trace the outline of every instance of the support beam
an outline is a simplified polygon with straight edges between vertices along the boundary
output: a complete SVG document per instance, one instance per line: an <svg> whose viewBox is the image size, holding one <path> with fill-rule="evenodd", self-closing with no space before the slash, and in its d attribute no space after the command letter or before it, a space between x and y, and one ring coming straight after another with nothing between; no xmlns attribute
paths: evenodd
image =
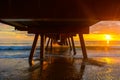
<svg viewBox="0 0 120 80"><path fill-rule="evenodd" d="M65 43L68 47L68 42L66 37L65 42Z"/></svg>
<svg viewBox="0 0 120 80"><path fill-rule="evenodd" d="M53 45L53 39L51 37L50 49L51 51L53 47L52 43Z"/></svg>
<svg viewBox="0 0 120 80"><path fill-rule="evenodd" d="M74 41L73 36L71 38L72 44L74 55L76 55L76 53Z"/></svg>
<svg viewBox="0 0 120 80"><path fill-rule="evenodd" d="M87 56L87 54L85 44L83 36L83 34L79 34L79 36L81 47L84 60L85 59L89 58Z"/></svg>
<svg viewBox="0 0 120 80"><path fill-rule="evenodd" d="M49 42L50 42L50 38L48 38L47 44L45 50L48 50Z"/></svg>
<svg viewBox="0 0 120 80"><path fill-rule="evenodd" d="M33 42L31 51L29 57L29 65L32 66L34 64L33 59L33 57L36 47L39 35L40 34L35 34L34 41Z"/></svg>
<svg viewBox="0 0 120 80"><path fill-rule="evenodd" d="M40 45L40 60L43 60L43 55L45 50L44 46L45 48L44 43L45 45L45 34L43 32L42 34L40 34L41 38L40 42L41 40Z"/></svg>
<svg viewBox="0 0 120 80"><path fill-rule="evenodd" d="M71 41L70 43L70 38L68 36L68 41L70 48L70 52L72 50Z"/></svg>

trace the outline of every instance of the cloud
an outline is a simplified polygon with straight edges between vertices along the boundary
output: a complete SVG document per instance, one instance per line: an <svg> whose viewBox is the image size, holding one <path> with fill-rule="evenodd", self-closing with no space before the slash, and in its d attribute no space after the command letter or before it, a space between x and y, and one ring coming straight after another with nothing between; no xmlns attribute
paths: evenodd
<svg viewBox="0 0 120 80"><path fill-rule="evenodd" d="M100 22L99 22L94 25L90 26L90 33L97 33L100 34L98 33L103 34L120 34L120 21L102 21Z"/></svg>
<svg viewBox="0 0 120 80"><path fill-rule="evenodd" d="M14 29L14 27L12 26L1 23L0 24L0 31L13 31Z"/></svg>

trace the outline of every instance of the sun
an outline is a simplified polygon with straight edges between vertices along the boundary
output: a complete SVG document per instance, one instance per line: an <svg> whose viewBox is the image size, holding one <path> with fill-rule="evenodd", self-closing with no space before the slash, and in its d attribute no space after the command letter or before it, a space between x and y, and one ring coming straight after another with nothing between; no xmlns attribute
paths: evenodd
<svg viewBox="0 0 120 80"><path fill-rule="evenodd" d="M107 39L107 44L109 44L111 39L112 39L111 35L107 34L105 36L106 41Z"/></svg>
<svg viewBox="0 0 120 80"><path fill-rule="evenodd" d="M105 37L106 40L111 40L112 39L111 36L112 35L106 34Z"/></svg>

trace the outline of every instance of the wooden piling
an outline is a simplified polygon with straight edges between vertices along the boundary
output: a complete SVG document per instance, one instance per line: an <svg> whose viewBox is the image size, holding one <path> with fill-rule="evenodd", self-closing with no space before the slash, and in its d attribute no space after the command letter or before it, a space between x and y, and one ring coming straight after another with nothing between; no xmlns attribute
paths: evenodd
<svg viewBox="0 0 120 80"><path fill-rule="evenodd" d="M71 41L70 43L70 38L68 36L68 41L70 49L70 52L72 50Z"/></svg>
<svg viewBox="0 0 120 80"><path fill-rule="evenodd" d="M72 44L74 55L76 55L76 51L74 42L73 35L71 38Z"/></svg>
<svg viewBox="0 0 120 80"><path fill-rule="evenodd" d="M52 37L51 39L50 48L51 51L53 47L53 45L52 47L53 41Z"/></svg>
<svg viewBox="0 0 120 80"><path fill-rule="evenodd" d="M43 55L45 50L44 46L45 42L45 34L43 33L39 35L41 36L40 44L40 60L43 60Z"/></svg>
<svg viewBox="0 0 120 80"><path fill-rule="evenodd" d="M68 41L66 37L65 42L68 47Z"/></svg>
<svg viewBox="0 0 120 80"><path fill-rule="evenodd" d="M48 50L49 42L50 42L50 38L48 38L47 44L45 50Z"/></svg>
<svg viewBox="0 0 120 80"><path fill-rule="evenodd" d="M85 44L83 36L83 34L79 34L79 36L81 47L84 60L85 59L89 58L87 56L87 54Z"/></svg>
<svg viewBox="0 0 120 80"><path fill-rule="evenodd" d="M35 34L34 41L33 42L31 51L29 57L29 64L31 67L34 63L33 62L33 57L36 47L39 35L40 34Z"/></svg>

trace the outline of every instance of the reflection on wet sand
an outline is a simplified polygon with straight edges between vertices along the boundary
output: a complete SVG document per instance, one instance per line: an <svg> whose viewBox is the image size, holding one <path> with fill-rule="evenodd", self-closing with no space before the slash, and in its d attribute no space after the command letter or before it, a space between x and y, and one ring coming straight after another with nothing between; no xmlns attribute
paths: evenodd
<svg viewBox="0 0 120 80"><path fill-rule="evenodd" d="M70 51L64 51L64 50L59 51L60 47L59 49L56 49L52 52L47 52L50 54L46 54L46 57L44 61L40 63L37 59L37 61L35 61L36 65L29 67L28 62L28 60L26 59L10 59L4 58L6 59L0 59L0 80L120 80L120 50L112 50L112 53L107 53L107 57L106 54L106 52L102 50L98 53L97 52L93 50L90 52L88 54L89 59L85 60L82 59L82 55L79 54L81 54L79 50L76 49L78 54L77 55L73 57L71 53L68 52ZM29 68L29 72L28 69L28 67ZM36 58L35 56L34 58Z"/></svg>
<svg viewBox="0 0 120 80"><path fill-rule="evenodd" d="M45 61L41 61L41 62L31 67L33 68L30 68L30 76L29 80L82 80L85 72L86 66L87 65L92 65L96 66L101 67L105 65L105 63L101 62L91 59L84 60L84 59L69 57L71 56L52 56L54 55L50 56L51 55L47 56L46 60Z"/></svg>

